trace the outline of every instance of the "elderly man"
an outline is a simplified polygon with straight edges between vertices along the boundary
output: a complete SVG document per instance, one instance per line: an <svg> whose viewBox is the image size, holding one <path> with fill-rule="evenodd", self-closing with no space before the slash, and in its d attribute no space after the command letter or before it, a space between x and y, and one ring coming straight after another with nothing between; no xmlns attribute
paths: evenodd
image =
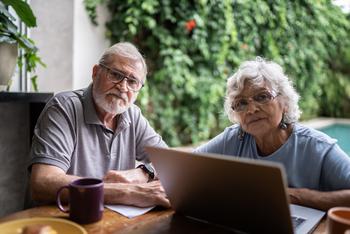
<svg viewBox="0 0 350 234"><path fill-rule="evenodd" d="M144 146L151 146L166 147L160 136L155 132L141 113L139 108L133 104L146 79L147 67L144 59L135 46L129 43L117 43L104 52L98 64L93 67L92 74L92 84L85 89L57 94L45 107L36 125L32 144L30 165L31 173L30 185L33 200L40 202L50 202L55 200L56 193L59 188L81 177L87 177L104 178L105 203L112 204L128 204L142 207L154 205L171 206L159 181L153 180L154 174L144 151ZM135 168L136 160L145 163Z"/></svg>

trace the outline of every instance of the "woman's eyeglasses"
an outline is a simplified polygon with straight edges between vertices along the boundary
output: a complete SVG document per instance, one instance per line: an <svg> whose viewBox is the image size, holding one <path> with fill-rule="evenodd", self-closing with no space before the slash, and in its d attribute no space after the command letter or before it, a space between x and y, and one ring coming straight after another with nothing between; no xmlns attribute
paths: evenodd
<svg viewBox="0 0 350 234"><path fill-rule="evenodd" d="M99 65L107 70L108 72L107 78L113 83L116 84L121 83L125 78L126 80L128 89L135 92L139 91L144 85L141 81L133 77L130 77L126 75L121 71L117 69L113 69L105 65L100 63Z"/></svg>
<svg viewBox="0 0 350 234"><path fill-rule="evenodd" d="M265 104L272 100L277 96L278 96L276 93L267 91L263 91L253 96L246 98L240 98L234 101L231 107L233 111L238 112L242 112L247 110L248 108L249 103L251 100L255 102L256 104L261 105Z"/></svg>

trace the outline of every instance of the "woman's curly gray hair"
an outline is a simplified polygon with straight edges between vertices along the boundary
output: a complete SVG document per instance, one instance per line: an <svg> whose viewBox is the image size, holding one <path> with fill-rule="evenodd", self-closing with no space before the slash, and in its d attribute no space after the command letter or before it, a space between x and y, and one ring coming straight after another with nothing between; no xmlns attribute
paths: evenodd
<svg viewBox="0 0 350 234"><path fill-rule="evenodd" d="M250 84L259 86L264 84L268 85L271 90L278 94L282 103L288 108L284 114L284 123L290 123L297 122L300 116L301 112L298 105L299 96L294 88L292 83L284 73L281 66L271 61L266 61L258 56L256 60L243 62L236 73L228 78L226 96L224 105L226 114L231 122L237 122L236 114L231 107L233 102L237 95L239 95L244 88L245 82L249 82Z"/></svg>

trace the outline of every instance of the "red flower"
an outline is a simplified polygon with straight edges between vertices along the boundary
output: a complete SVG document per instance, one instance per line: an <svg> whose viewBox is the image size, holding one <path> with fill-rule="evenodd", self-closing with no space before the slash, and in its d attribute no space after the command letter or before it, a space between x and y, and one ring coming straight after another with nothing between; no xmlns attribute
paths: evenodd
<svg viewBox="0 0 350 234"><path fill-rule="evenodd" d="M243 43L240 47L245 50L249 48L249 46L245 43Z"/></svg>
<svg viewBox="0 0 350 234"><path fill-rule="evenodd" d="M196 21L193 19L191 19L187 21L185 26L187 31L190 32L196 27Z"/></svg>

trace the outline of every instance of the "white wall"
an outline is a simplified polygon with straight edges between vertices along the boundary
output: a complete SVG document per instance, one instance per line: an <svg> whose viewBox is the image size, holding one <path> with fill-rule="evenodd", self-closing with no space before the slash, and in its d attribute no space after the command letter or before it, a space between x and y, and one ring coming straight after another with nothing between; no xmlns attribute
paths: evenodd
<svg viewBox="0 0 350 234"><path fill-rule="evenodd" d="M91 78L92 68L94 64L98 63L98 60L102 53L103 53L104 49L108 47L110 43L105 38L105 23L107 19L107 9L103 7L98 7L97 11L98 17L98 25L97 27L92 24L91 23L83 4L83 0L75 0L74 3L74 37L73 46L74 50L73 57L73 78L73 89L85 87L91 82Z"/></svg>
<svg viewBox="0 0 350 234"><path fill-rule="evenodd" d="M37 18L37 27L31 30L30 34L39 49L39 54L48 67L44 68L39 65L37 69L39 91L44 92L56 92L81 88L86 86L91 80L91 70L92 66L98 59L104 48L109 45L108 41L105 37L105 28L104 24L107 10L100 6L98 10L99 16L99 27L91 25L83 4L83 0L51 0L47 1L43 0L31 0L30 4Z"/></svg>
<svg viewBox="0 0 350 234"><path fill-rule="evenodd" d="M48 66L44 68L39 65L37 68L39 91L56 91L67 90L72 88L73 72L73 61L72 57L73 45L73 1L69 0L51 0L47 1L39 0L31 0L30 4L37 18L37 27L31 30L30 34L39 49L39 54L43 61Z"/></svg>

